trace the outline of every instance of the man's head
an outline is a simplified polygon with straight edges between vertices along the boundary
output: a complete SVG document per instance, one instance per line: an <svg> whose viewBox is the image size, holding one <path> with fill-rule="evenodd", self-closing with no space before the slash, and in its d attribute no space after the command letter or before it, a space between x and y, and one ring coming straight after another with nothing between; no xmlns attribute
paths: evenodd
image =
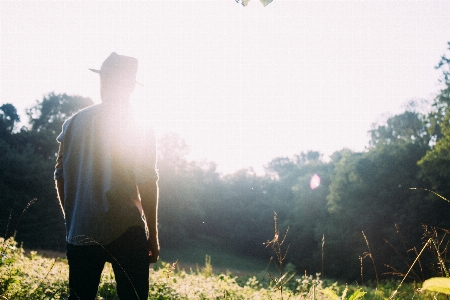
<svg viewBox="0 0 450 300"><path fill-rule="evenodd" d="M128 100L129 96L134 90L136 83L136 77L138 66L138 62L136 58L116 54L118 53L112 52L109 56L103 63L100 69L101 70L89 69L94 72L100 74L101 90L101 95L102 101L119 101Z"/></svg>

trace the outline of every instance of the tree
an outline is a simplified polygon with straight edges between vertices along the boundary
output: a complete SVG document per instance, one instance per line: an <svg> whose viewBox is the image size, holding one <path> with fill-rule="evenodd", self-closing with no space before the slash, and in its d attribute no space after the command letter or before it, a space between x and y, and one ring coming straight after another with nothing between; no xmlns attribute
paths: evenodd
<svg viewBox="0 0 450 300"><path fill-rule="evenodd" d="M15 107L11 104L7 103L0 106L0 134L2 135L7 134L11 134L13 131L16 123L20 121L20 118Z"/></svg>
<svg viewBox="0 0 450 300"><path fill-rule="evenodd" d="M450 150L449 146L450 140L450 58L449 54L444 54L436 68L442 70L442 78L440 81L444 84L443 88L434 100L433 109L428 116L428 127L430 135L433 137L434 145L419 162L423 175L431 184L430 188L446 197L450 197L450 188L448 184L450 177L448 171L450 168ZM450 52L450 41L448 49Z"/></svg>
<svg viewBox="0 0 450 300"><path fill-rule="evenodd" d="M162 137L159 141L158 150L158 165L161 170L169 172L182 172L188 167L188 163L186 157L189 152L189 148L186 143L178 134L172 133L168 133Z"/></svg>
<svg viewBox="0 0 450 300"><path fill-rule="evenodd" d="M419 188L424 186L417 163L429 148L430 137L423 115L413 110L408 110L401 114L390 117L385 123L373 128L370 132L372 137L369 151L361 153L355 153L345 150L335 153L332 157L334 171L331 181L330 192L327 198L330 215L323 229L326 238L328 236L328 245L332 247L333 260L340 258L343 265L335 264L328 274L344 269L344 265L351 266L354 273L348 273L344 276L357 276L358 256L362 256L367 250L362 234L363 230L370 242L372 251L377 254L378 270L382 270L382 264L396 265L396 261L392 259L392 250L386 247L384 240L388 240L393 244L395 240L399 240L395 229L396 225L405 232L412 233L404 240L408 245L420 246L421 224L436 225L442 224L433 216L434 203L418 196L417 192L412 192L409 188ZM345 239L345 244L338 244Z"/></svg>
<svg viewBox="0 0 450 300"><path fill-rule="evenodd" d="M290 243L292 249L296 249L289 254L288 260L298 267L298 270L306 270L310 273L317 272L322 272L321 267L321 248L323 233L320 224L324 223L328 219L327 202L326 197L329 193L330 177L332 173L333 164L322 161L322 156L317 152L309 151L306 153L302 153L296 157L297 165L296 180L291 188L293 196L293 200L287 209L287 223L285 222L285 227L289 226L289 234L295 237ZM320 180L319 186L312 188L310 184L311 180L315 176L319 176Z"/></svg>
<svg viewBox="0 0 450 300"><path fill-rule="evenodd" d="M405 111L404 113L390 117L384 125L373 125L375 128L369 131L371 135L371 139L369 143L372 148L382 145L403 144L417 144L423 147L428 147L430 140L430 136L424 121L424 116L417 112L411 111Z"/></svg>
<svg viewBox="0 0 450 300"><path fill-rule="evenodd" d="M428 127L430 135L432 136L434 141L439 140L444 137L445 133L444 131L449 131L450 109L450 42L448 42L448 51L441 58L439 62L435 68L442 71L442 76L438 81L444 86L441 90L436 96L432 105L433 109L428 116Z"/></svg>
<svg viewBox="0 0 450 300"><path fill-rule="evenodd" d="M22 130L16 138L18 147L26 144L35 149L35 153L48 160L54 162L58 148L58 144L55 139L61 131L64 121L75 113L84 108L93 104L92 99L79 96L70 96L66 94L54 94L53 92L45 96L42 101L37 101L34 106L26 110L31 128L30 130Z"/></svg>
<svg viewBox="0 0 450 300"><path fill-rule="evenodd" d="M53 92L45 96L42 101L36 101L36 105L27 110L27 114L29 118L29 122L31 126L31 130L39 132L45 131L55 135L60 132L64 121L79 110L93 104L92 100L90 98L86 98L79 96L69 96L66 94L54 94Z"/></svg>
<svg viewBox="0 0 450 300"><path fill-rule="evenodd" d="M171 246L179 245L184 242L189 238L195 236L196 232L195 228L198 228L200 216L202 215L202 208L199 202L205 185L200 181L202 170L193 163L189 163L186 158L189 150L184 140L178 135L170 132L159 139L158 148L158 164L160 197L159 212L160 237L161 243Z"/></svg>

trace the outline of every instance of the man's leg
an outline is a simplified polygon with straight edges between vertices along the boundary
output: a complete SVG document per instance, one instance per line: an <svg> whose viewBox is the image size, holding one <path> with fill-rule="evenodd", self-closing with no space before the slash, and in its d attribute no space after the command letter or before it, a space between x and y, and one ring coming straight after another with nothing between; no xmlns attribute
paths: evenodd
<svg viewBox="0 0 450 300"><path fill-rule="evenodd" d="M105 251L100 245L76 246L72 244L67 244L67 255L69 267L69 285L70 293L69 300L92 300L96 298L101 275L106 260L102 257L101 251Z"/></svg>
<svg viewBox="0 0 450 300"><path fill-rule="evenodd" d="M132 227L116 240L106 247L112 256L111 262L116 278L118 295L120 299L132 299L147 300L149 288L149 266L150 266L146 235L143 227Z"/></svg>

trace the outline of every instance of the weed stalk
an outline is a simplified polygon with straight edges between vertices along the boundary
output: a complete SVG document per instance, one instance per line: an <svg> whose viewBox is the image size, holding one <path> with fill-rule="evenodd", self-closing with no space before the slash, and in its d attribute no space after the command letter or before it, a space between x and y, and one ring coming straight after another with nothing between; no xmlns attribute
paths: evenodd
<svg viewBox="0 0 450 300"><path fill-rule="evenodd" d="M365 251L364 256L361 260L361 271L362 273L362 259L363 259L366 257L370 257L370 258L372 262L376 278L377 286L377 290L379 287L379 282L378 273L377 271L375 262L372 254L368 240L363 230L362 233L362 234L366 243L368 250L368 252L366 252Z"/></svg>
<svg viewBox="0 0 450 300"><path fill-rule="evenodd" d="M283 247L289 228L288 227L284 236L282 240L280 240L280 234L278 228L277 214L278 213L274 212L274 236L272 240L265 242L266 248L269 247L275 252L276 258L275 265L279 273L279 278L274 277L269 274L269 276L275 285L275 289L279 291L280 297L281 300L283 299L283 286L290 280L295 276L295 273L292 274L284 273L283 264L289 250L289 244L284 252Z"/></svg>
<svg viewBox="0 0 450 300"><path fill-rule="evenodd" d="M324 250L325 238L324 233L322 237L322 242L321 246L322 250L321 256L322 264L321 272L322 278L326 278L324 276Z"/></svg>

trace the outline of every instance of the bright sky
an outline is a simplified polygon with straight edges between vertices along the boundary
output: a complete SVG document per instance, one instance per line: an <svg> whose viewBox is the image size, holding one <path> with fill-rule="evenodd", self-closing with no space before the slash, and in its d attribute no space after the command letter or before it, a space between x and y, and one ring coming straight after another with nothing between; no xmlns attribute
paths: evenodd
<svg viewBox="0 0 450 300"><path fill-rule="evenodd" d="M185 1L2 1L0 7L1 19L0 40L1 68L0 103L13 103L25 121L25 110L51 91L89 97L99 104L99 79L87 68L98 68L111 51L139 58L138 80L145 85L136 89L132 103L152 124L159 136L169 132L177 132L191 148L190 159L216 162L220 171L226 173L251 166L258 171L274 157L291 156L307 150L315 150L327 155L345 147L361 152L368 143L368 130L383 114L402 112L406 101L420 98L431 99L438 90L439 71L434 69L450 40L450 1L325 1L275 0L265 8L258 0L251 0L246 8L232 0Z"/></svg>

